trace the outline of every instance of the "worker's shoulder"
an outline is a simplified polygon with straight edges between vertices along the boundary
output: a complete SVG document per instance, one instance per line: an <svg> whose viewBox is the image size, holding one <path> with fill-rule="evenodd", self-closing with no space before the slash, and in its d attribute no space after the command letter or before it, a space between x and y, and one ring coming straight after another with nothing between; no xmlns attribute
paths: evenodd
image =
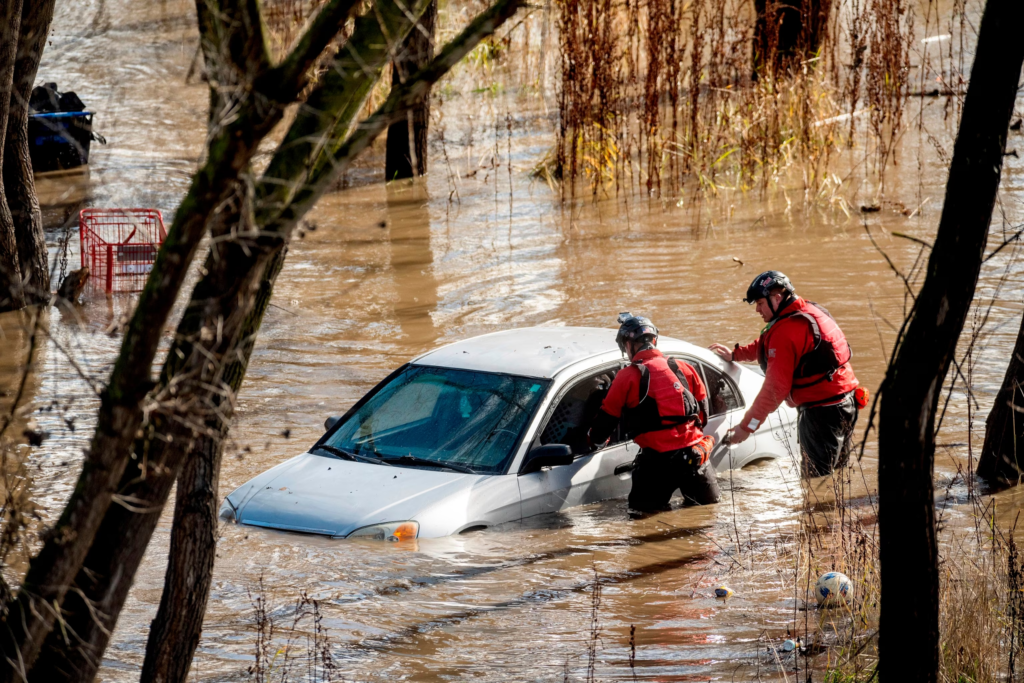
<svg viewBox="0 0 1024 683"><path fill-rule="evenodd" d="M615 376L613 383L619 383L633 381L639 379L642 373L640 368L637 364L631 363L622 368Z"/></svg>
<svg viewBox="0 0 1024 683"><path fill-rule="evenodd" d="M777 320L772 326L772 331L781 331L790 334L799 333L801 334L808 329L811 322L811 316L807 311L799 310Z"/></svg>
<svg viewBox="0 0 1024 683"><path fill-rule="evenodd" d="M779 320L771 327L770 334L766 334L765 345L769 361L775 357L775 349L790 349L798 353L806 349L808 343L813 343L813 337L810 333L811 329L804 316L796 315Z"/></svg>

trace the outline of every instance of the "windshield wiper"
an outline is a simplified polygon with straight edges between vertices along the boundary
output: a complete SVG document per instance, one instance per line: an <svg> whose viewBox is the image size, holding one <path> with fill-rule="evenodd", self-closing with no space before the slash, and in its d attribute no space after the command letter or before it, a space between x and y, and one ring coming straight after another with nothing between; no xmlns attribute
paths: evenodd
<svg viewBox="0 0 1024 683"><path fill-rule="evenodd" d="M391 466L392 464L380 458L364 456L329 445L323 444L313 450L322 450L341 458L353 461Z"/></svg>
<svg viewBox="0 0 1024 683"><path fill-rule="evenodd" d="M428 466L440 468L468 474L477 474L476 471L466 466L440 462L407 454L399 457L387 458L380 458L389 464L394 463Z"/></svg>

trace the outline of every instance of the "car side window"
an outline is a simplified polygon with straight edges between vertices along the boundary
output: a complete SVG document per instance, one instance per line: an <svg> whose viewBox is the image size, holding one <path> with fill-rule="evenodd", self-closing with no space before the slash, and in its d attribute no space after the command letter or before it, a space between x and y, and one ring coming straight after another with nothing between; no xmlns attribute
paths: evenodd
<svg viewBox="0 0 1024 683"><path fill-rule="evenodd" d="M719 415L743 407L743 403L738 391L733 383L717 368L703 362L688 360L701 374L708 391L711 416Z"/></svg>
<svg viewBox="0 0 1024 683"><path fill-rule="evenodd" d="M587 447L586 434L619 368L606 368L583 377L573 382L552 411L540 436L540 445L565 444L570 446L575 454L580 455L590 453ZM612 433L610 445L624 441L620 427Z"/></svg>

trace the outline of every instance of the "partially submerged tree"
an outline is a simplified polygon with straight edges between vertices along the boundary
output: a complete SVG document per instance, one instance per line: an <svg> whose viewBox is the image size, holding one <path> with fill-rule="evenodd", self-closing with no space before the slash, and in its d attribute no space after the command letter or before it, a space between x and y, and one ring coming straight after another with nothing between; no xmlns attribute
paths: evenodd
<svg viewBox="0 0 1024 683"><path fill-rule="evenodd" d="M832 8L832 0L755 0L756 21L753 38L753 61L755 68L755 77L765 71L774 76L776 72L797 69L802 61L814 57L825 40Z"/></svg>
<svg viewBox="0 0 1024 683"><path fill-rule="evenodd" d="M986 421L985 439L976 474L988 480L994 488L1003 488L1016 485L1024 478L1024 317L1022 322L1004 379Z"/></svg>
<svg viewBox="0 0 1024 683"><path fill-rule="evenodd" d="M24 304L24 297L21 288L21 276L16 237L13 220L2 184L0 182L0 312L22 308ZM0 79L0 167L3 159L3 137L6 130L10 107L4 106L11 98L21 12L21 2L11 1L0 4Z"/></svg>
<svg viewBox="0 0 1024 683"><path fill-rule="evenodd" d="M3 186L14 223L17 239L21 273L24 284L26 303L47 303L50 298L50 274L41 212L35 189L28 135L29 101L53 17L55 0L25 0L23 6L3 156Z"/></svg>
<svg viewBox="0 0 1024 683"><path fill-rule="evenodd" d="M36 196L28 140L29 99L52 19L55 0L9 0L0 5L0 164L3 181L0 185L0 312L21 308L27 303L46 303L50 296L50 275L40 209Z"/></svg>
<svg viewBox="0 0 1024 683"><path fill-rule="evenodd" d="M203 53L211 87L207 154L176 214L137 307L124 332L121 350L102 396L96 427L79 481L64 512L31 562L16 598L7 603L0 633L0 680L92 680L174 480L183 469L164 596L147 651L144 680L184 680L196 645L208 594L214 554L216 477L234 402L293 228L361 151L426 95L430 86L523 5L523 0L497 0L425 66L399 83L371 117L355 123L370 90L431 1L375 0L355 22L350 36L329 60L263 174L255 178L250 165L258 145L309 84L312 68L361 4L351 0L328 0L289 54L276 65L269 57L257 0L198 0L197 7ZM155 386L149 377L162 332L202 236L209 230L212 246Z"/></svg>
<svg viewBox="0 0 1024 683"><path fill-rule="evenodd" d="M1024 5L1017 0L987 0L980 27L977 49L953 154L939 226L928 263L927 276L897 342L895 354L882 386L879 431L879 517L882 602L879 635L879 680L890 682L937 681L939 657L939 583L933 479L935 417L942 387L972 300L980 270L999 183L1007 135L1024 57L1024 44L1014 33L1024 20ZM914 590L906 590L907 576L913 576Z"/></svg>
<svg viewBox="0 0 1024 683"><path fill-rule="evenodd" d="M430 107L430 90L401 118L388 127L386 145L385 176L388 181L425 175L427 171L427 160ZM429 62L434 55L434 39L437 14L437 0L433 0L421 17L418 26L410 32L393 61L392 81L393 87L398 87Z"/></svg>

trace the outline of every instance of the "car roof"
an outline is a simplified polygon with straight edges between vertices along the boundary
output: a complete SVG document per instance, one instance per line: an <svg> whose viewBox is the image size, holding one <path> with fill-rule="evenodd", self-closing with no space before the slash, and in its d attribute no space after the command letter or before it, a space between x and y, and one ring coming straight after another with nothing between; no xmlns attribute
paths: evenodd
<svg viewBox="0 0 1024 683"><path fill-rule="evenodd" d="M426 353L411 362L415 364L544 378L554 378L560 371L591 358L596 362L623 358L615 342L616 330L585 327L559 327L549 326L512 329L469 338ZM707 359L711 356L710 352L683 341L663 336L659 340L659 348L664 351L688 353Z"/></svg>

